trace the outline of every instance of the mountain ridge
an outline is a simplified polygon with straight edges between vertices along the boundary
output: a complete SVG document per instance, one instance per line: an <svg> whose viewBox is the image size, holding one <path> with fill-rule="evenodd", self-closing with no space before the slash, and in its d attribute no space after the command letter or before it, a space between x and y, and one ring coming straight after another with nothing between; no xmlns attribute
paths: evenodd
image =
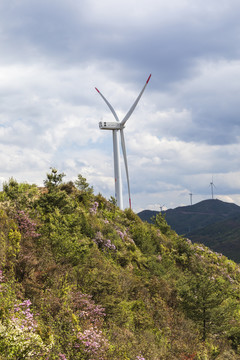
<svg viewBox="0 0 240 360"><path fill-rule="evenodd" d="M194 205L179 207L161 212L172 229L180 235L188 236L192 241L202 243L211 248L212 250L220 252L234 260L240 263L240 206L233 203L229 203L216 199L211 199L207 200L204 200ZM160 212L147 210L139 213L139 217L143 220L150 222L152 217L156 216Z"/></svg>

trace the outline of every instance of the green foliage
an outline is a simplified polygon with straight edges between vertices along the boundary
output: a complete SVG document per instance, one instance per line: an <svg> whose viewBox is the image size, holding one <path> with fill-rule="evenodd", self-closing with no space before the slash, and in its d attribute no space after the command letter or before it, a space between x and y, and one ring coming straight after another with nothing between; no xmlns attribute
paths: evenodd
<svg viewBox="0 0 240 360"><path fill-rule="evenodd" d="M46 227L48 235L48 239L47 240L50 244L56 261L59 262L60 261L69 262L73 265L78 264L89 250L93 245L90 241L83 236L81 232L81 221L78 214L61 214L57 208L53 213L49 214L48 222Z"/></svg>
<svg viewBox="0 0 240 360"><path fill-rule="evenodd" d="M14 269L13 268L16 262L17 257L19 253L20 249L21 234L18 229L17 225L11 218L7 216L6 212L4 210L0 210L0 265L0 269L6 266L10 269Z"/></svg>
<svg viewBox="0 0 240 360"><path fill-rule="evenodd" d="M84 177L79 175L75 182L62 182L65 175L52 168L44 183L45 187L40 189L33 185L19 184L13 179L6 183L0 198L0 359L66 360L190 360L237 359L240 351L240 311L239 306L240 268L237 264L201 245L193 245L189 240L179 236L171 229L162 215L157 215L154 224L143 222L130 208L122 212L112 200L108 201L100 194L96 196Z"/></svg>
<svg viewBox="0 0 240 360"><path fill-rule="evenodd" d="M162 233L162 234L166 235L171 233L171 228L167 223L166 219L164 214L163 216L161 212L157 214L154 220L154 222L155 226L159 228Z"/></svg>
<svg viewBox="0 0 240 360"><path fill-rule="evenodd" d="M19 252L20 248L20 244L21 236L20 232L17 230L10 229L8 236L8 240L9 240L8 244L8 248L7 249L9 258L15 258Z"/></svg>
<svg viewBox="0 0 240 360"><path fill-rule="evenodd" d="M188 317L195 321L198 325L203 340L205 341L209 334L220 334L229 330L228 327L230 321L236 320L234 314L239 305L236 301L229 296L229 283L225 280L214 275L209 272L203 272L194 274L188 273L178 281L178 291L180 298L181 304Z"/></svg>
<svg viewBox="0 0 240 360"><path fill-rule="evenodd" d="M149 224L145 223L133 222L130 226L130 232L131 236L135 243L140 248L143 253L150 254L156 254L160 252L161 252L161 238L157 232L157 229L153 227L149 226Z"/></svg>
<svg viewBox="0 0 240 360"><path fill-rule="evenodd" d="M15 179L11 178L10 177L9 181L4 183L3 186L3 192L1 193L0 200L2 202L10 201L12 206L19 209L25 208L29 208L34 200L34 199L38 192L37 186L33 184L34 185L30 185L26 183L18 183Z"/></svg>
<svg viewBox="0 0 240 360"><path fill-rule="evenodd" d="M115 208L117 205L117 201L115 197L111 196L109 200L109 201Z"/></svg>
<svg viewBox="0 0 240 360"><path fill-rule="evenodd" d="M81 191L88 192L92 194L93 194L93 188L89 186L89 184L87 182L86 178L85 178L80 174L79 173L77 180L75 182L76 187Z"/></svg>
<svg viewBox="0 0 240 360"><path fill-rule="evenodd" d="M18 196L19 192L19 189L18 184L16 180L12 178L10 178L8 183L3 183L3 190L8 198L12 200L16 200Z"/></svg>
<svg viewBox="0 0 240 360"><path fill-rule="evenodd" d="M51 173L47 173L47 178L44 182L45 187L47 188L49 192L50 192L56 189L62 182L63 178L65 175L66 174L62 173L59 174L55 168L49 168L51 169Z"/></svg>
<svg viewBox="0 0 240 360"><path fill-rule="evenodd" d="M85 178L80 174L79 173L77 180L74 182L78 190L79 188L78 200L84 204L87 207L92 200L93 198L93 188L89 186L89 185L87 182L86 178Z"/></svg>
<svg viewBox="0 0 240 360"><path fill-rule="evenodd" d="M26 327L22 327L21 323L20 321L18 325L12 322L4 324L0 320L0 352L1 356L4 356L4 360L20 359L28 359L37 358L41 358L45 352L46 357L50 349L47 345L45 345L40 336L36 333L31 331Z"/></svg>

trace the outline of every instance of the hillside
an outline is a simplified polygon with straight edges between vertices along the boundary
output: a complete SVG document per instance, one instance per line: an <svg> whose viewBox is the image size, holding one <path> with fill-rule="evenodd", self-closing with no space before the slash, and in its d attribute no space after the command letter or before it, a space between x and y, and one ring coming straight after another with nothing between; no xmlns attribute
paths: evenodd
<svg viewBox="0 0 240 360"><path fill-rule="evenodd" d="M188 237L194 242L202 243L210 248L215 251L222 253L229 258L239 263L240 263L240 216L235 216L220 222L215 223L198 230L188 233Z"/></svg>
<svg viewBox="0 0 240 360"><path fill-rule="evenodd" d="M26 183L18 184L13 178L3 185L0 201L0 360L32 359L41 360L234 360L240 359L240 267L234 262L202 245L196 244L176 234L161 215L157 216L154 225L143 221L129 209L121 212L113 202L108 201L99 194L95 195L92 188L80 174L76 182L63 182L64 176L53 169L45 179L43 189Z"/></svg>
<svg viewBox="0 0 240 360"><path fill-rule="evenodd" d="M235 204L223 202L217 199L215 200L206 200L191 206L178 207L175 209L170 209L161 213L164 215L167 222L178 234L183 234L194 242L203 244L209 247L213 250L221 253L235 261L240 262L240 207ZM152 217L159 213L155 211L145 210L138 214L142 220L151 222Z"/></svg>
<svg viewBox="0 0 240 360"><path fill-rule="evenodd" d="M218 223L227 219L240 215L240 207L235 204L231 203L227 203L216 199L208 199L210 200L205 200L191 206L186 206L178 207L174 209L170 209L162 212L165 216L167 223L179 234L184 234L201 229L211 224ZM137 214L141 219L150 222L152 217L159 213L156 211L145 210Z"/></svg>

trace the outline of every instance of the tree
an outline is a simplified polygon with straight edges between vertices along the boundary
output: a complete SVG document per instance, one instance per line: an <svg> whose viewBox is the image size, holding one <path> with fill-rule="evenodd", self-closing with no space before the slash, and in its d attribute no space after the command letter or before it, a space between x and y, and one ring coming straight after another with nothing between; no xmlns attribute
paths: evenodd
<svg viewBox="0 0 240 360"><path fill-rule="evenodd" d="M48 191L52 191L53 189L57 189L55 188L62 183L62 180L65 175L64 173L58 173L57 169L53 168L49 168L51 169L51 173L49 174L48 172L47 177L48 178L44 181L44 185L47 187Z"/></svg>
<svg viewBox="0 0 240 360"><path fill-rule="evenodd" d="M218 278L205 271L205 272L193 274L187 273L178 283L178 294L180 297L181 306L188 317L192 319L198 325L201 335L203 341L205 341L209 333L216 334L226 330L231 321L229 320L233 318L234 310L234 305L232 300L231 302L228 292L228 282L222 278Z"/></svg>
<svg viewBox="0 0 240 360"><path fill-rule="evenodd" d="M80 190L80 192L78 196L79 201L83 202L84 205L89 205L90 203L93 199L93 187L90 187L85 178L80 174L79 173L78 178L75 182L75 184L78 190Z"/></svg>
<svg viewBox="0 0 240 360"><path fill-rule="evenodd" d="M85 178L80 174L79 173L78 178L75 182L76 187L79 189L79 190L88 192L93 193L93 188L89 186L89 185L86 180L86 178Z"/></svg>
<svg viewBox="0 0 240 360"><path fill-rule="evenodd" d="M47 189L47 192L44 192L35 202L35 207L39 207L45 214L49 214L54 213L55 209L59 209L61 213L71 213L74 208L74 201L68 196L66 191L62 190L61 186L62 184L62 180L65 175L64 173L59 173L55 168L51 168L51 173L47 175L47 179L43 182Z"/></svg>
<svg viewBox="0 0 240 360"><path fill-rule="evenodd" d="M170 226L167 223L166 218L165 220L165 215L162 215L161 212L157 214L155 218L153 218L153 221L155 225L159 228L163 235L164 234L168 234L172 231Z"/></svg>
<svg viewBox="0 0 240 360"><path fill-rule="evenodd" d="M16 200L18 196L19 191L18 186L18 182L12 177L11 177L8 182L9 183L5 182L3 184L3 190L6 194L8 198L12 200Z"/></svg>

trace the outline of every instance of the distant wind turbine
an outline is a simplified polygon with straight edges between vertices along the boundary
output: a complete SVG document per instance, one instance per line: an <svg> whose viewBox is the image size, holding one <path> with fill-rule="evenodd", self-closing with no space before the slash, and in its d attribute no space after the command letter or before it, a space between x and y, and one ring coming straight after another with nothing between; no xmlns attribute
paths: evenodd
<svg viewBox="0 0 240 360"><path fill-rule="evenodd" d="M160 207L160 211L162 214L163 208L165 205L165 204L161 206Z"/></svg>
<svg viewBox="0 0 240 360"><path fill-rule="evenodd" d="M193 197L192 191L190 194L189 192L190 198L190 204L192 207L192 195Z"/></svg>
<svg viewBox="0 0 240 360"><path fill-rule="evenodd" d="M119 144L118 133L120 130L122 152L123 154L127 181L129 200L129 206L131 209L131 201L130 188L128 168L127 160L126 149L123 130L127 121L132 114L136 107L150 79L151 75L150 74L142 90L130 109L121 122L120 121L113 107L97 88L95 88L100 95L103 99L109 108L117 122L99 122L99 128L102 130L112 130L113 136L113 148L114 166L115 188L115 197L118 205L120 209L124 209L123 208L122 183L121 178L120 157L119 152Z"/></svg>
<svg viewBox="0 0 240 360"><path fill-rule="evenodd" d="M213 178L212 176L212 181L211 181L209 186L211 186L211 188L212 200L214 198L213 193L213 188L215 187L216 189L216 187L213 182Z"/></svg>

